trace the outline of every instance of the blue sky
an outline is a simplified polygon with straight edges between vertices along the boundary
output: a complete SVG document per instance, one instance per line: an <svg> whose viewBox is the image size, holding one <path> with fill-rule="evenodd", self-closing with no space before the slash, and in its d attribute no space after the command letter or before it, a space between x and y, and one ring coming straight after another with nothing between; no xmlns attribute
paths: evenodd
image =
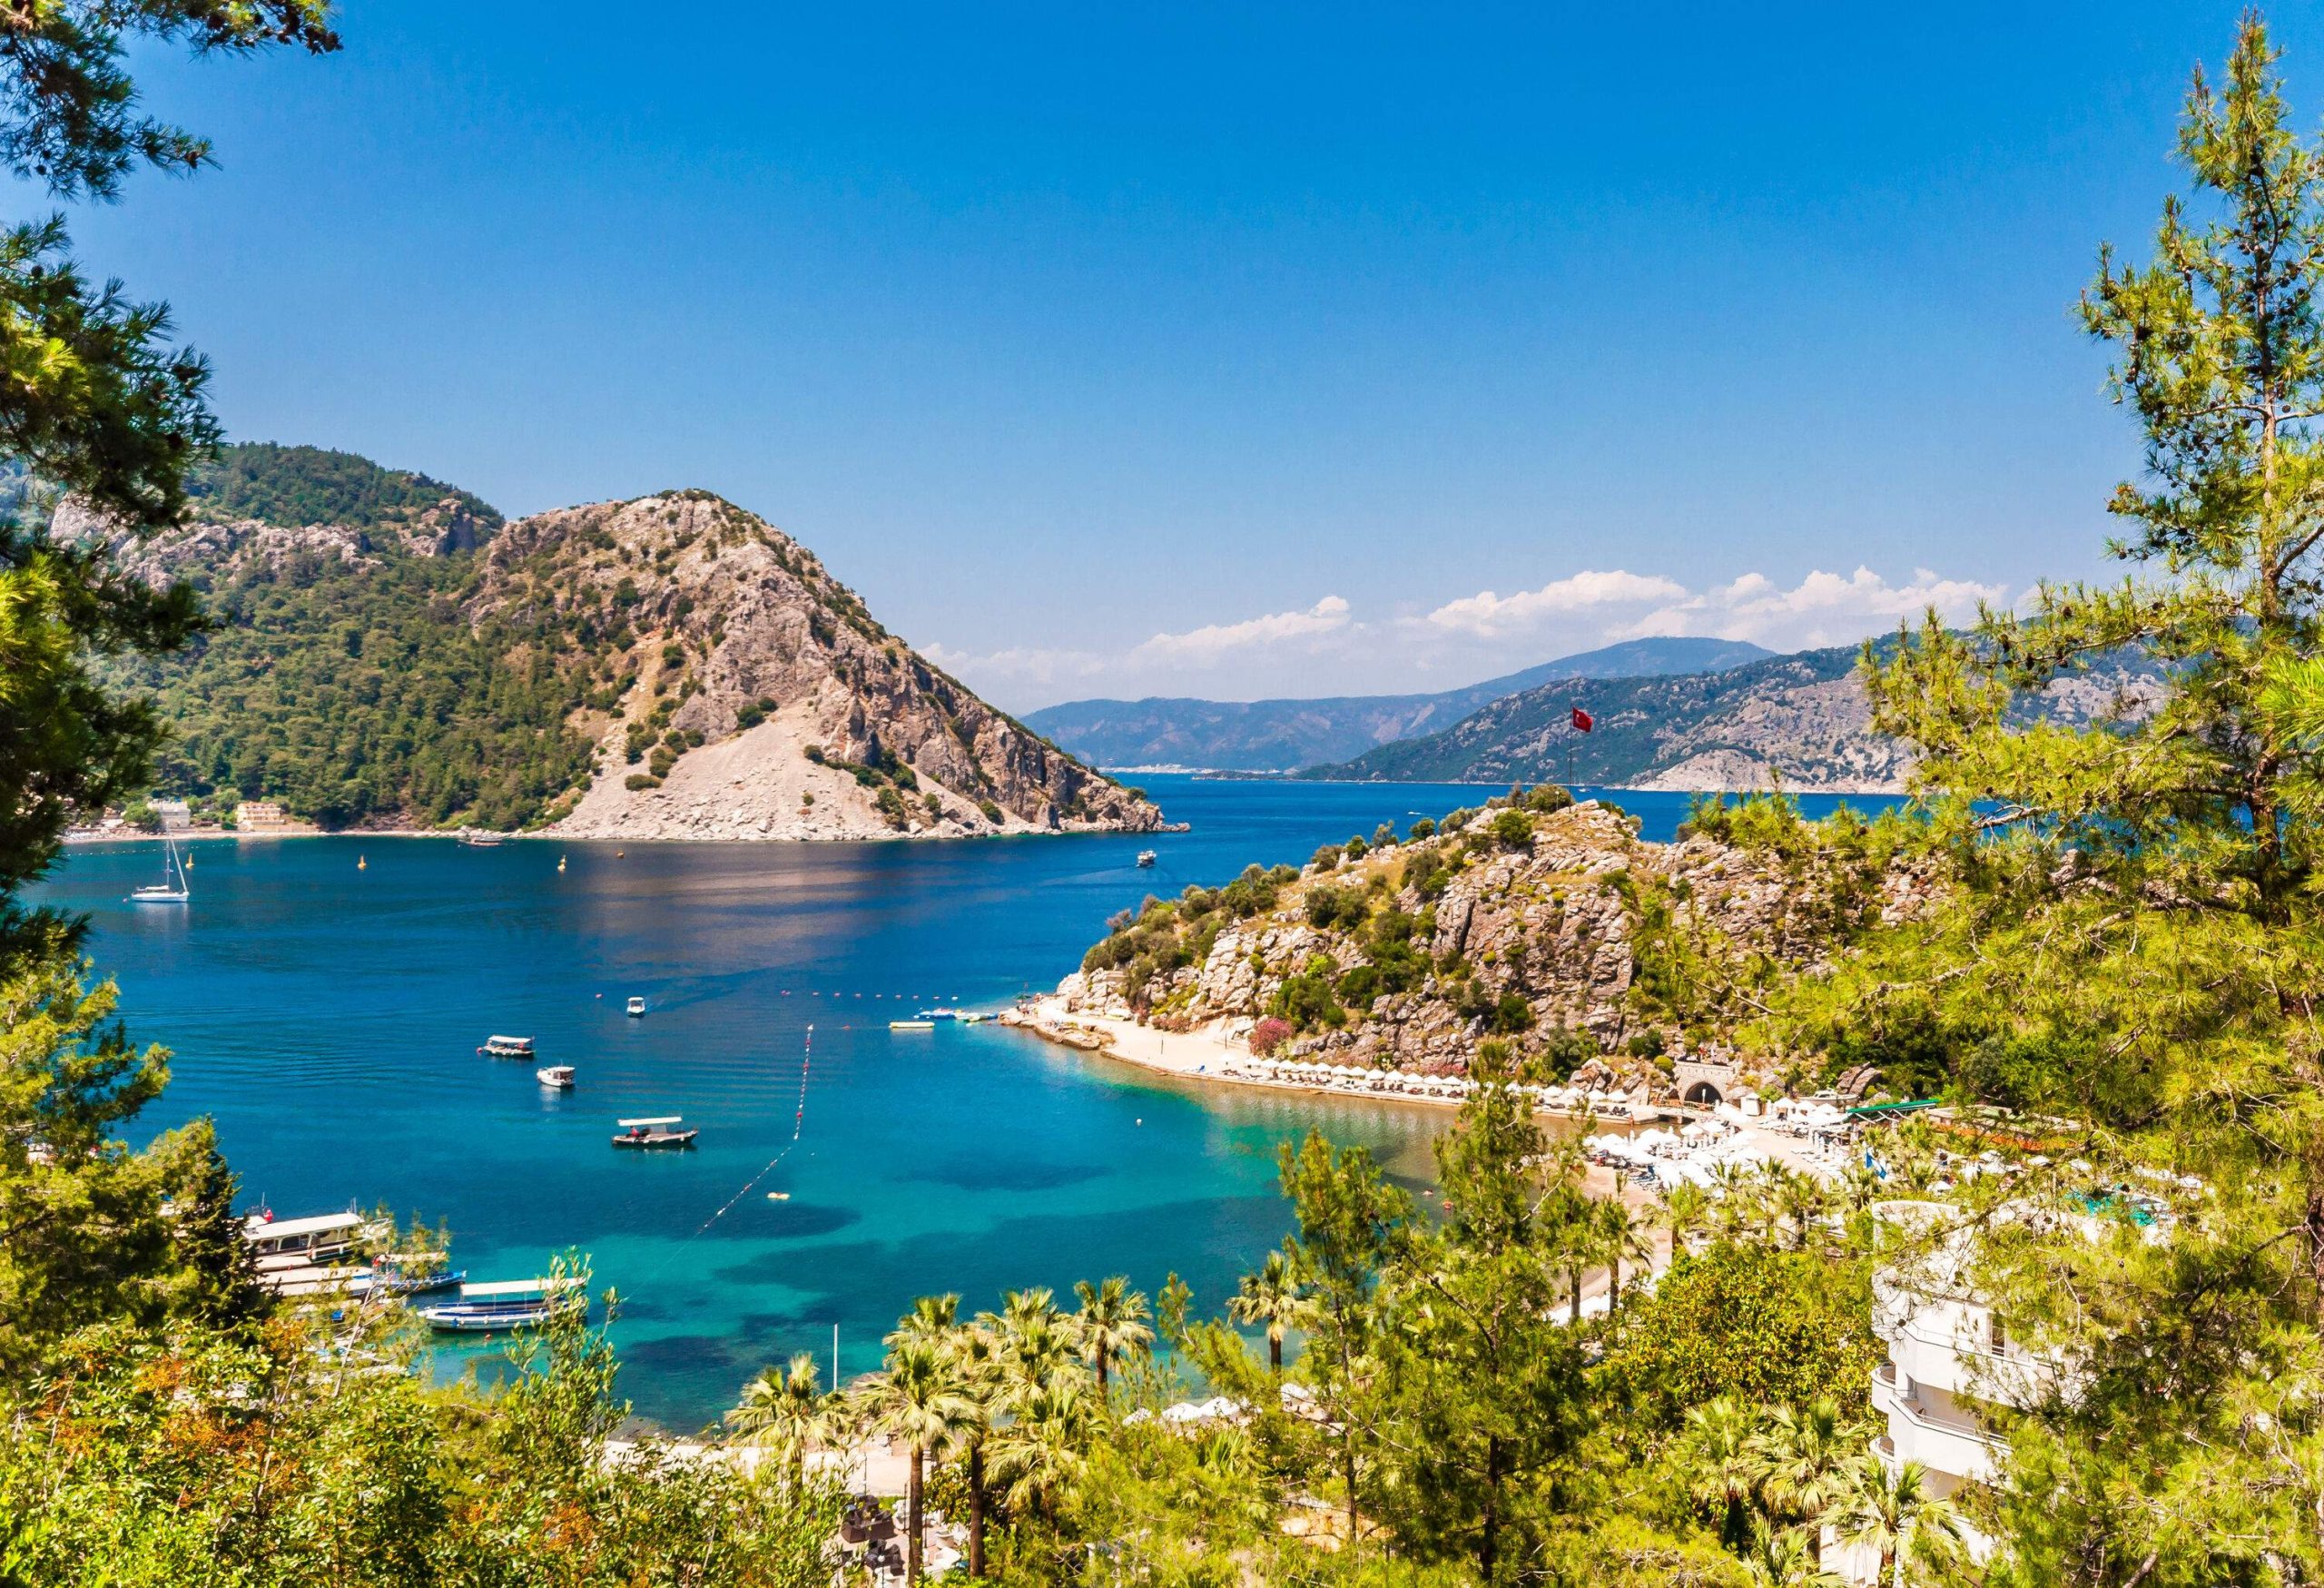
<svg viewBox="0 0 2324 1588"><path fill-rule="evenodd" d="M2141 253L2170 186L2171 124L2192 64L2225 54L2237 8L2222 4L2013 6L976 7L606 6L348 5L345 53L321 60L145 62L151 103L214 137L223 168L189 182L141 176L123 202L75 219L83 255L175 306L182 332L217 363L216 405L233 436L337 445L466 485L513 513L683 485L717 489L812 545L898 631L1012 708L1090 694L1309 694L1444 687L1638 632L1732 633L1780 647L1854 638L1933 597L1954 609L2049 576L2102 574L2103 498L2138 455L2070 309L2104 238ZM2301 125L2324 119L2324 28L2288 11L2279 29Z"/></svg>

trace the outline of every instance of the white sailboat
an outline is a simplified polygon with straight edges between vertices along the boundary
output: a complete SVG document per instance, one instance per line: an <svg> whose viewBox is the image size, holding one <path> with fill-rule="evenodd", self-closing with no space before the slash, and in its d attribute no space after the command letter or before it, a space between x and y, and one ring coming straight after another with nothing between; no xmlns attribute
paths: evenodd
<svg viewBox="0 0 2324 1588"><path fill-rule="evenodd" d="M165 851L164 880L161 883L136 887L128 897L129 902L138 904L182 904L190 902L190 883L172 838L164 833Z"/></svg>

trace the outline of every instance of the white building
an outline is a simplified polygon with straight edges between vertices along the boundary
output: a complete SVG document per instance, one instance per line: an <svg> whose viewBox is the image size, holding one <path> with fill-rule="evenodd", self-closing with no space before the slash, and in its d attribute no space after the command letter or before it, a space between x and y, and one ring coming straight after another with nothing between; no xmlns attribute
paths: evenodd
<svg viewBox="0 0 2324 1588"><path fill-rule="evenodd" d="M1873 1370L1870 1402L1886 1428L1874 1442L1876 1455L1892 1475L1906 1461L1920 1464L1931 1495L1953 1499L1967 1485L1993 1481L2007 1461L2008 1443L1989 1429L1991 1407L2032 1406L2053 1387L2059 1368L2053 1360L2027 1352L2010 1338L2005 1322L1963 1277L1974 1247L1968 1230L1944 1231L1957 1211L1936 1202L1892 1201L1874 1205L1877 1220L1899 1231L1935 1237L1934 1242L1907 1260L1875 1271L1872 1329L1886 1346L1887 1360ZM1870 1582L1877 1562L1851 1558L1829 1562L1856 1583ZM1965 1537L1974 1555L1984 1556L1990 1542L1964 1525Z"/></svg>

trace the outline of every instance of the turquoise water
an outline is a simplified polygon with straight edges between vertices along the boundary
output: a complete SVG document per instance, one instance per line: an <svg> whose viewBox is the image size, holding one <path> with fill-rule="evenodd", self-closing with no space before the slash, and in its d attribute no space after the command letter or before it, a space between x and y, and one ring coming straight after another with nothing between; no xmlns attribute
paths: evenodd
<svg viewBox="0 0 2324 1588"><path fill-rule="evenodd" d="M829 1363L834 1324L846 1374L876 1365L880 1336L917 1294L958 1289L971 1307L996 1305L1001 1288L1124 1273L1150 1293L1176 1268L1212 1310L1287 1228L1274 1177L1275 1146L1311 1127L1374 1148L1404 1178L1425 1178L1439 1111L1200 1088L1073 1053L993 1026L896 1034L885 1023L933 1002L991 1009L1063 976L1116 910L1260 863L1301 862L1320 843L1481 800L1478 787L1210 782L1159 775L1143 781L1190 833L844 845L511 843L474 850L447 841L374 837L196 843L190 908L130 907L122 895L158 872L157 850L129 843L77 848L44 893L94 918L93 954L119 981L132 1033L174 1049L172 1086L146 1125L212 1115L249 1199L285 1217L362 1204L447 1222L471 1279L531 1277L556 1250L577 1246L625 1299L614 1330L638 1412L677 1430L708 1423L762 1364L809 1349ZM640 1154L609 1146L616 1116L680 1113L703 1131L694 1151ZM524 1065L476 1055L494 1031L533 1035L542 1062L576 1065L577 1090L550 1094ZM1622 794L1649 837L1669 836L1684 796ZM813 1049L800 1143L759 1188L735 1195L793 1138L809 1024ZM632 993L650 1000L644 1020L622 1012Z"/></svg>

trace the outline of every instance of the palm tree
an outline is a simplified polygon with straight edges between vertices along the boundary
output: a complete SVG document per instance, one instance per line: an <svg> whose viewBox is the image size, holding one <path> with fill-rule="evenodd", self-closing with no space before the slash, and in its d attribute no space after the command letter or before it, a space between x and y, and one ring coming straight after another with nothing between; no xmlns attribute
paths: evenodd
<svg viewBox="0 0 2324 1588"><path fill-rule="evenodd" d="M1279 1376L1283 1367L1283 1347L1285 1332L1299 1322L1305 1311L1305 1292L1295 1267L1281 1249L1270 1252L1258 1273L1241 1276L1236 1295L1228 1302L1229 1319L1241 1325L1265 1324L1266 1331L1271 1371Z"/></svg>
<svg viewBox="0 0 2324 1588"><path fill-rule="evenodd" d="M1721 1541L1732 1550L1744 1541L1747 1513L1757 1494L1757 1466L1750 1445L1758 1423L1757 1413L1731 1396L1719 1396L1687 1411L1683 1441L1683 1462L1690 1497L1697 1504L1721 1512Z"/></svg>
<svg viewBox="0 0 2324 1588"><path fill-rule="evenodd" d="M1013 1402L1014 1416L993 1441L995 1474L1006 1484L1009 1504L1047 1519L1054 1516L1059 1500L1077 1487L1085 1478L1094 1406L1084 1379L1068 1377L1029 1391Z"/></svg>
<svg viewBox="0 0 2324 1588"><path fill-rule="evenodd" d="M1147 1297L1129 1288L1126 1277L1113 1276L1093 1287L1088 1280L1077 1282L1076 1294L1080 1305L1076 1319L1083 1350L1094 1363L1099 1399L1103 1402L1108 1387L1110 1360L1138 1355L1149 1350L1154 1337Z"/></svg>
<svg viewBox="0 0 2324 1588"><path fill-rule="evenodd" d="M1764 1516L1753 1520L1749 1546L1743 1556L1746 1572L1755 1588L1844 1588L1845 1579L1822 1568L1816 1546L1804 1528L1773 1529Z"/></svg>
<svg viewBox="0 0 2324 1588"><path fill-rule="evenodd" d="M1623 1262L1627 1259L1641 1268L1650 1266L1652 1258L1649 1225L1639 1219L1627 1205L1618 1200L1603 1203L1600 1215L1601 1237L1610 1264L1608 1314L1610 1319L1617 1313L1620 1300Z"/></svg>
<svg viewBox="0 0 2324 1588"><path fill-rule="evenodd" d="M1707 1225L1710 1212L1709 1198L1701 1187L1689 1181L1679 1181L1660 1189L1659 1221L1670 1235L1673 1258L1684 1253L1689 1237Z"/></svg>
<svg viewBox="0 0 2324 1588"><path fill-rule="evenodd" d="M1776 1198L1784 1215L1792 1226L1794 1249L1804 1249L1816 1221L1823 1216L1828 1204L1828 1198L1820 1183L1811 1175L1796 1169L1781 1173L1776 1188Z"/></svg>
<svg viewBox="0 0 2324 1588"><path fill-rule="evenodd" d="M1777 1407L1748 1443L1756 1486L1769 1511L1787 1521L1808 1522L1819 1519L1848 1488L1850 1468L1865 1448L1867 1433L1862 1426L1843 1423L1837 1404L1823 1398L1804 1408Z"/></svg>
<svg viewBox="0 0 2324 1588"><path fill-rule="evenodd" d="M973 1416L973 1409L957 1391L942 1354L935 1344L917 1338L905 1338L891 1349L884 1370L868 1379L862 1388L862 1402L872 1425L906 1441L911 1450L907 1502L907 1583L916 1585L921 1579L923 1547L922 1497L926 1459L931 1451L942 1452L964 1432Z"/></svg>
<svg viewBox="0 0 2324 1588"><path fill-rule="evenodd" d="M1005 1294L1002 1314L980 1317L997 1333L1003 1366L1012 1384L1012 1394L1050 1384L1062 1375L1078 1368L1081 1352L1067 1318L1054 1305L1053 1293L1045 1287Z"/></svg>
<svg viewBox="0 0 2324 1588"><path fill-rule="evenodd" d="M1009 1386L997 1331L986 1322L987 1315L978 1322L955 1327L944 1341L943 1349L953 1388L970 1410L959 1441L963 1457L970 1513L968 1565L971 1580L984 1577L986 1518L989 1503L985 1470L986 1446L1009 1404Z"/></svg>
<svg viewBox="0 0 2324 1588"><path fill-rule="evenodd" d="M811 1444L829 1438L835 1425L834 1397L821 1393L816 1358L809 1352L793 1356L786 1371L779 1376L771 1369L761 1373L744 1387L739 1404L724 1415L724 1422L753 1445L771 1445L782 1455L794 1492L803 1484L805 1455Z"/></svg>
<svg viewBox="0 0 2324 1588"><path fill-rule="evenodd" d="M1861 1214L1884 1196L1887 1189L1880 1177L1859 1159L1851 1159L1842 1177L1842 1193L1852 1213Z"/></svg>
<svg viewBox="0 0 2324 1588"><path fill-rule="evenodd" d="M915 1300L912 1311L898 1320L897 1327L886 1336L883 1343L891 1348L906 1339L916 1339L940 1345L957 1325L960 1297L956 1292L939 1296L920 1297Z"/></svg>
<svg viewBox="0 0 2324 1588"><path fill-rule="evenodd" d="M1931 1494L1925 1467L1916 1461L1901 1461L1893 1472L1876 1455L1866 1450L1850 1465L1846 1484L1831 1516L1843 1544L1876 1550L1880 1560L1879 1576L1895 1588L1903 1588L1907 1556L1941 1562L1957 1553L1964 1542L1960 1518L1950 1500Z"/></svg>

